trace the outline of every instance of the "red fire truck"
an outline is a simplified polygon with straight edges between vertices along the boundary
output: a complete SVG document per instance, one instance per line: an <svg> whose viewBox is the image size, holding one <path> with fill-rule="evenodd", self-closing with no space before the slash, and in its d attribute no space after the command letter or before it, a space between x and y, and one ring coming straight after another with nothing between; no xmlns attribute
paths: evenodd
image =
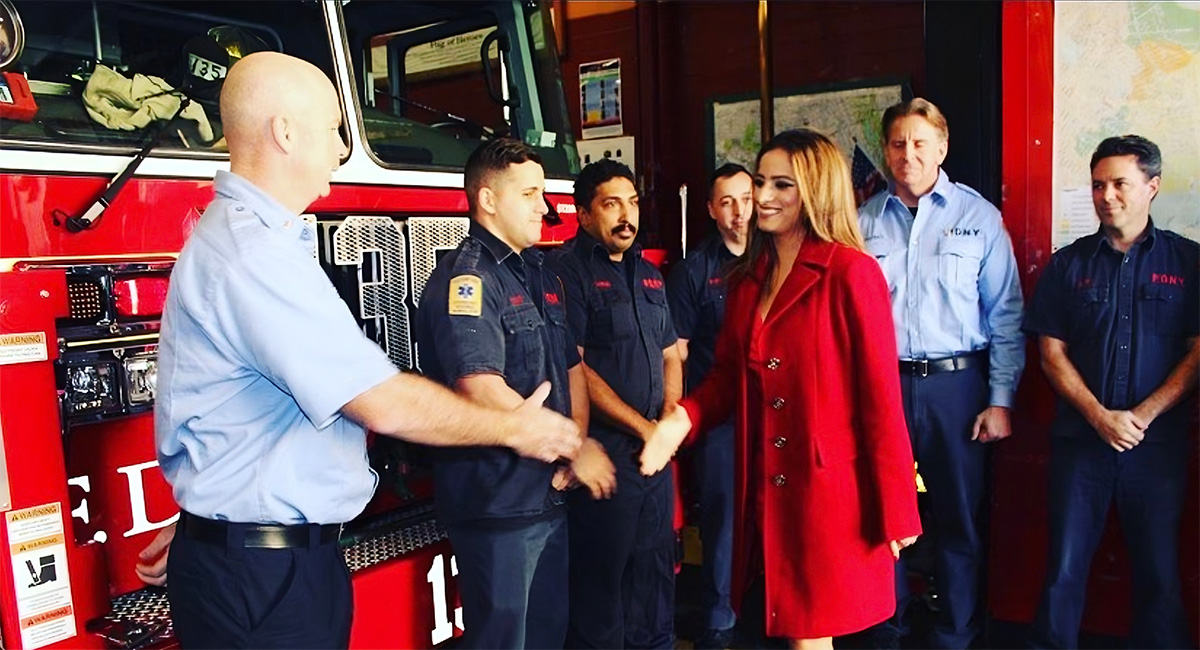
<svg viewBox="0 0 1200 650"><path fill-rule="evenodd" d="M410 325L413 309L441 251L451 250L468 230L460 167L481 139L508 133L536 146L546 162L548 197L560 223L544 228L544 244L564 241L576 230L569 177L579 168L566 113L550 13L536 1L395 2L286 0L242 3L0 0L0 313L0 549L0 648L165 647L173 644L164 591L142 585L133 571L138 553L178 512L155 461L152 418L160 315L174 259L210 198L213 173L228 166L215 99L227 68L248 52L269 48L307 59L329 75L341 97L349 154L334 178L332 193L309 209L319 235L313 253L369 335L404 369L420 369ZM371 445L371 460L382 481L365 513L347 527L342 544L354 578L356 613L351 642L355 647L427 647L441 644L462 629L454 585L455 561L433 515L420 451L380 438Z"/></svg>

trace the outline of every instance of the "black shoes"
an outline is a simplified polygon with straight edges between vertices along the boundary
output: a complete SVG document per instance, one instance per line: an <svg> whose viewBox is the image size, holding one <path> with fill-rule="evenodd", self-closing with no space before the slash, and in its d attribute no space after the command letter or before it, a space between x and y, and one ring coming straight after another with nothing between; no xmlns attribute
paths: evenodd
<svg viewBox="0 0 1200 650"><path fill-rule="evenodd" d="M730 628L726 629L709 629L703 634L695 640L694 646L696 650L726 650L733 647L735 636L735 628Z"/></svg>

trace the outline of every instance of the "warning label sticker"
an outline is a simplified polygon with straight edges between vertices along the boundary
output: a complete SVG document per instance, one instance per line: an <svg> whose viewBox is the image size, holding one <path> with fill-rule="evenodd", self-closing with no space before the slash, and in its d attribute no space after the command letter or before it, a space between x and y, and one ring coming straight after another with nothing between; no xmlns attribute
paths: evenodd
<svg viewBox="0 0 1200 650"><path fill-rule="evenodd" d="M48 360L48 353L45 332L33 332L31 333L0 334L0 365L41 361Z"/></svg>
<svg viewBox="0 0 1200 650"><path fill-rule="evenodd" d="M14 580L14 599L16 603L23 647L29 649L39 648L75 636L76 629L66 556L66 541L61 503L53 503L5 513Z"/></svg>

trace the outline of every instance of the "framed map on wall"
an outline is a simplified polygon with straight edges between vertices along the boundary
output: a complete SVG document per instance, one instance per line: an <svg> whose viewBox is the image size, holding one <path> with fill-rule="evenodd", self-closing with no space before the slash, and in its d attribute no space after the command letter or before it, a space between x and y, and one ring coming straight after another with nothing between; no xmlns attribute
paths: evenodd
<svg viewBox="0 0 1200 650"><path fill-rule="evenodd" d="M776 133L792 128L803 127L813 128L829 135L855 165L861 166L862 156L879 171L884 169L880 120L886 107L913 96L907 82L897 77L844 83L810 86L782 91L774 100L774 120ZM756 93L712 98L706 102L708 126L708 170L728 162L740 163L753 171L756 155L761 145L760 128L760 101Z"/></svg>
<svg viewBox="0 0 1200 650"><path fill-rule="evenodd" d="M1090 156L1102 139L1112 136L1135 133L1153 141L1162 149L1163 169L1159 193L1150 208L1156 227L1172 230L1194 240L1200 240L1200 114L1200 2L1117 2L1059 2L1055 4L1054 137L1054 216L1051 250L1057 250L1082 236L1094 233L1099 226L1091 196Z"/></svg>

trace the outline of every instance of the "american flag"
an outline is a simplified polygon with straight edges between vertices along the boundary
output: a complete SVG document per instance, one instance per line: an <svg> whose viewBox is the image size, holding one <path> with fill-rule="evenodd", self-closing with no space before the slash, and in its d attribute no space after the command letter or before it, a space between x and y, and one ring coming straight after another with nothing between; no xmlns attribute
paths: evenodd
<svg viewBox="0 0 1200 650"><path fill-rule="evenodd" d="M865 201L883 188L885 184L885 180L880 172L857 143L855 143L851 172L856 204L860 207Z"/></svg>

